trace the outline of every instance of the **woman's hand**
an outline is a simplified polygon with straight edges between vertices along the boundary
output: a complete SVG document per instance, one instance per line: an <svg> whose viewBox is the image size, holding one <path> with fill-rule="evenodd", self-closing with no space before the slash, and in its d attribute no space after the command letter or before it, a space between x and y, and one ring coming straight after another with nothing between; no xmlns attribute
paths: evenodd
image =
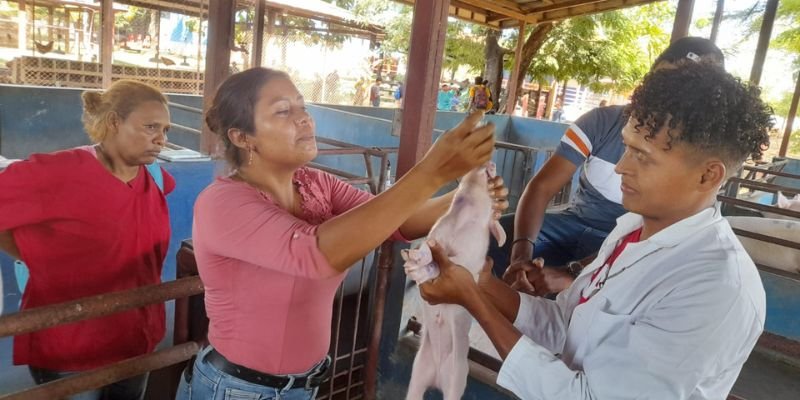
<svg viewBox="0 0 800 400"><path fill-rule="evenodd" d="M490 123L482 127L477 126L483 116L483 112L479 111L471 114L456 127L446 132L438 139L417 166L426 171L426 175L433 179L440 186L462 176L471 170L482 165L491 159L494 148L494 125Z"/></svg>
<svg viewBox="0 0 800 400"><path fill-rule="evenodd" d="M503 178L499 176L490 178L488 183L490 195L494 201L492 207L494 211L493 218L498 220L502 214L508 209L509 205L507 198L509 191L507 187L504 184Z"/></svg>

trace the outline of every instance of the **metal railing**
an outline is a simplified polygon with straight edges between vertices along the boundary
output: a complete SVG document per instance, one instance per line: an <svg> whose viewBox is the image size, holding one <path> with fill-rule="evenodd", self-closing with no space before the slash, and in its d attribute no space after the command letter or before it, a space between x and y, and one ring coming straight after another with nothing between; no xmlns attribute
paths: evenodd
<svg viewBox="0 0 800 400"><path fill-rule="evenodd" d="M199 277L194 277L117 292L88 297L63 303L40 307L0 317L0 336L2 337L31 332L67 323L100 317L144 306L201 293L203 289ZM200 348L196 342L191 342L181 345L119 362L100 368L0 397L1 400L20 399L32 400L36 399L49 400L75 394L103 386L150 371L176 364L189 359Z"/></svg>
<svg viewBox="0 0 800 400"><path fill-rule="evenodd" d="M313 167L341 177L347 182L353 185L364 185L368 187L371 193L376 194L386 189L387 171L391 172L389 159L390 155L397 152L398 148L394 147L382 148L370 148L358 146L348 143L324 137L317 136L317 142L327 147L318 149L318 157L351 155L363 157L364 163L364 174L360 175L338 169L316 162L310 163ZM377 174L374 172L376 165L379 170Z"/></svg>
<svg viewBox="0 0 800 400"><path fill-rule="evenodd" d="M502 176L508 190L509 212L515 211L526 186L541 166L555 153L555 149L543 149L506 142L498 141L495 145L495 154L493 159L497 166L498 175ZM572 179L553 197L549 207L563 206L569 203L572 193ZM541 164L537 164L541 159Z"/></svg>
<svg viewBox="0 0 800 400"><path fill-rule="evenodd" d="M722 210L725 215L744 215L761 216L760 212L765 212L791 219L800 220L800 212L788 209L782 209L776 206L763 204L750 200L737 198L744 192L752 192L757 191L771 193L781 192L790 196L800 193L800 188L778 185L770 183L775 176L800 180L800 176L782 171L785 161L776 166L760 167L744 166L745 178L734 177L729 179L722 191L716 198L722 203ZM800 242L737 228L733 228L734 233L739 236L777 245L789 249L800 250ZM763 271L788 278L800 282L800 275L780 268L774 265L764 265L756 263L757 267Z"/></svg>

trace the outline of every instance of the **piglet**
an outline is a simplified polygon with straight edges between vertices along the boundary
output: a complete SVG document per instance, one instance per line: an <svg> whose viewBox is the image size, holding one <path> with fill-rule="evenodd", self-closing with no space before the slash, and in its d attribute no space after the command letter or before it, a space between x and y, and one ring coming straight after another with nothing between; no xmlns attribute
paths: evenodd
<svg viewBox="0 0 800 400"><path fill-rule="evenodd" d="M783 195L779 190L777 193L777 200L775 206L781 209L790 210L800 212L800 194L797 194L791 199ZM765 218L782 219L794 219L791 217L780 214L768 212L761 212Z"/></svg>
<svg viewBox="0 0 800 400"><path fill-rule="evenodd" d="M444 400L459 400L465 391L468 372L469 333L473 317L459 305L431 305L423 302L422 308L423 330L419 349L415 358L406 400L421 400L429 387L439 388L443 393ZM448 212L435 223L428 237L438 242L444 249L452 261L468 269L476 280L484 264L489 244L489 233L493 234L501 246L506 240L505 234L499 223L493 219L492 199L488 187L488 179L495 176L496 166L491 162L466 174L459 184ZM424 242L419 248L403 251L404 267L408 276L420 284L436 277L439 273L438 267L433 261L430 249Z"/></svg>
<svg viewBox="0 0 800 400"><path fill-rule="evenodd" d="M738 237L742 245L755 263L793 273L800 274L800 250L740 235ZM728 216L727 219L731 227L740 230L764 235L780 239L796 242L800 239L800 220L778 219L755 217Z"/></svg>

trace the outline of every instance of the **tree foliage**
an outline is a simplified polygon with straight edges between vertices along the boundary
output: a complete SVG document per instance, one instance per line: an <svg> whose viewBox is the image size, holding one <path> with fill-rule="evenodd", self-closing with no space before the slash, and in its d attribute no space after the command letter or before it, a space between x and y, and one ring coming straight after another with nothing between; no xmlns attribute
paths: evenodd
<svg viewBox="0 0 800 400"><path fill-rule="evenodd" d="M660 2L633 8L572 18L557 24L526 71L534 80L545 82L550 79L562 80L573 79L598 91L613 90L625 92L633 89L648 70L659 53L668 45L669 33L660 28L672 17L673 11L668 4ZM507 65L508 69L514 60L509 60Z"/></svg>
<svg viewBox="0 0 800 400"><path fill-rule="evenodd" d="M779 3L777 17L781 22L786 23L789 28L781 32L773 39L772 44L779 48L796 55L800 58L800 0L784 0Z"/></svg>

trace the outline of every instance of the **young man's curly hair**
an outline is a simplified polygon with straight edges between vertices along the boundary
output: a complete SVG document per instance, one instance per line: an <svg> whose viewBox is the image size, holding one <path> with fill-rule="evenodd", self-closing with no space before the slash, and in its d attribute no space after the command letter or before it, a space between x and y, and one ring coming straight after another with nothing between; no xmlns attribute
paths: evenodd
<svg viewBox="0 0 800 400"><path fill-rule="evenodd" d="M674 143L685 142L705 154L718 157L726 164L729 176L737 170L749 155L757 161L769 145L768 130L773 126L772 109L760 99L760 88L742 82L714 64L705 62L690 62L673 69L661 69L648 74L641 85L635 90L626 112L636 123L636 128L645 131L647 139L653 139L666 124L670 147Z"/></svg>

